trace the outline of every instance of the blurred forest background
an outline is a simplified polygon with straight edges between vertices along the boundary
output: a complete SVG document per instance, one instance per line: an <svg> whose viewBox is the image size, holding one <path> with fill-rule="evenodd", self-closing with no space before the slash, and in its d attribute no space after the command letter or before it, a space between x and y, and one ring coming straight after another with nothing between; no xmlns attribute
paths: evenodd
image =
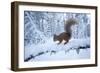
<svg viewBox="0 0 100 73"><path fill-rule="evenodd" d="M54 34L61 34L59 33L64 32L64 21L68 19L69 18L75 18L79 20L79 25L75 27L73 27L72 32L73 30L72 37L75 38L83 38L90 37L90 14L82 13L68 13L60 12L62 13L58 12L46 12L30 11L25 11L24 14L25 18L24 16L25 20L24 18L25 23L24 32L25 38L24 36L25 41L25 45L33 43L32 44L42 43L46 41L44 40L47 39L51 37L53 37Z"/></svg>

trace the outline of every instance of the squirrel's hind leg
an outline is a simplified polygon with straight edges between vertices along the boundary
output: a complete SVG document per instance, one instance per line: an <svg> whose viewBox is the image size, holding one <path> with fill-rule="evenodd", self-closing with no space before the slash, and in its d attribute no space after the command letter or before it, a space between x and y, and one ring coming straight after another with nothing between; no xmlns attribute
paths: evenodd
<svg viewBox="0 0 100 73"><path fill-rule="evenodd" d="M64 44L64 45L68 43L68 39Z"/></svg>

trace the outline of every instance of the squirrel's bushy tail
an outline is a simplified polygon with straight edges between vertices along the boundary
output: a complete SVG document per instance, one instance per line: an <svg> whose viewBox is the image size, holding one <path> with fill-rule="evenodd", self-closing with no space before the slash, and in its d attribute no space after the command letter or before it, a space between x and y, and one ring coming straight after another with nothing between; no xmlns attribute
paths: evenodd
<svg viewBox="0 0 100 73"><path fill-rule="evenodd" d="M64 27L65 31L66 32L67 32L71 34L71 26L76 25L74 24L78 24L78 20L74 18L68 18L70 19L66 20L64 24L66 25L64 25L65 29Z"/></svg>
<svg viewBox="0 0 100 73"><path fill-rule="evenodd" d="M65 25L71 25L78 24L78 20L74 18L69 18L69 19L65 21Z"/></svg>

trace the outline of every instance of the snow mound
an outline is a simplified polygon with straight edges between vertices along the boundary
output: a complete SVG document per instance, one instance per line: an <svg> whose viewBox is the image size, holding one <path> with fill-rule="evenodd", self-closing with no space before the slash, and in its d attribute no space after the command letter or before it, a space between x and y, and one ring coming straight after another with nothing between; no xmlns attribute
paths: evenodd
<svg viewBox="0 0 100 73"><path fill-rule="evenodd" d="M56 60L61 59L59 60L66 59L75 59L79 58L80 59L85 58L89 58L90 56L90 39L89 38L79 39L71 39L68 43L64 45L64 42L63 42L60 44L58 45L56 42L55 43L51 37L47 42L43 44L39 44L35 45L34 44L26 46L25 49L25 56L24 57L25 61L29 61L30 60L34 61L37 60L35 61L42 60Z"/></svg>

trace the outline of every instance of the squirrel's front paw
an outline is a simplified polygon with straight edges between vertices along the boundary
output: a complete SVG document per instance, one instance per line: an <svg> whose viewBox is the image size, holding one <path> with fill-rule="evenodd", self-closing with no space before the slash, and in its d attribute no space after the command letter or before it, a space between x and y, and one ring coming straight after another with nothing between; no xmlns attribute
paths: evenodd
<svg viewBox="0 0 100 73"><path fill-rule="evenodd" d="M69 42L65 42L64 45L65 45Z"/></svg>

